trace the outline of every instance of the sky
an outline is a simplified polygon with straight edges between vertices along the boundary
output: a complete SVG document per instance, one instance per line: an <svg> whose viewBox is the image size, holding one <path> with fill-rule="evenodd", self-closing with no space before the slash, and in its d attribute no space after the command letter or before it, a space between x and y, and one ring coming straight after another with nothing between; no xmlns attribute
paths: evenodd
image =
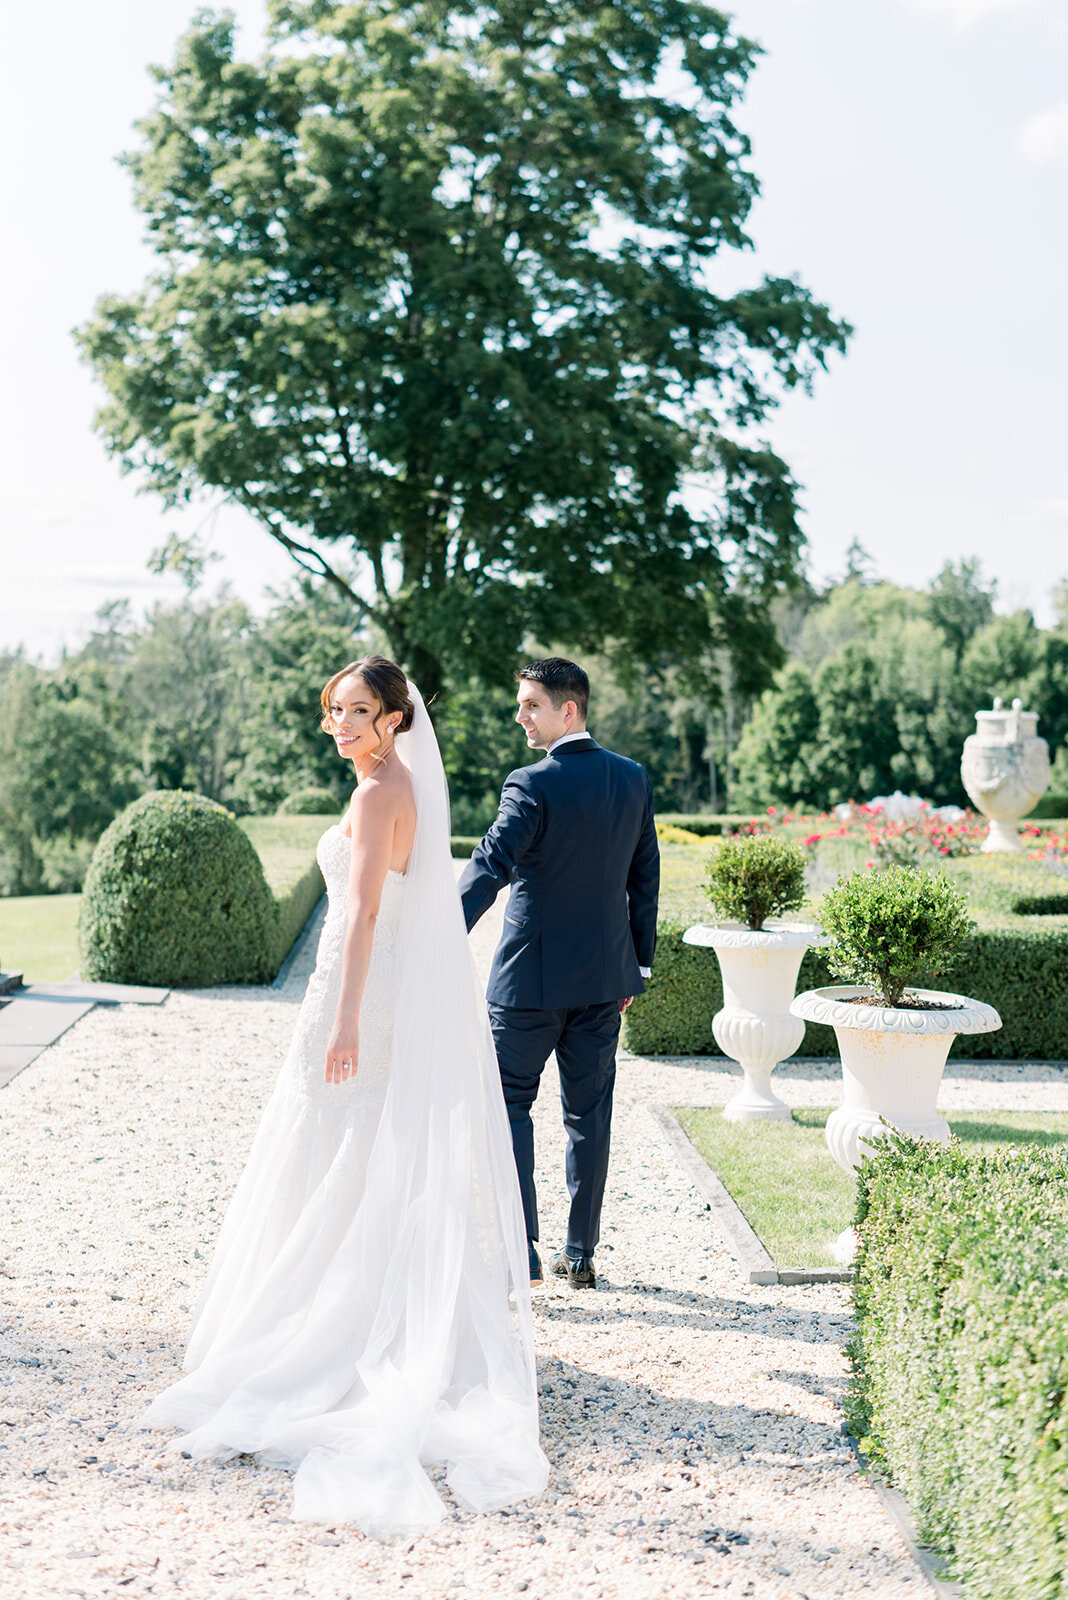
<svg viewBox="0 0 1068 1600"><path fill-rule="evenodd" d="M857 329L849 353L818 379L813 396L791 395L764 431L801 481L810 576L822 582L840 573L854 537L868 550L880 577L921 586L947 561L976 556L998 584L1001 610L1030 605L1041 623L1052 621L1051 588L1068 573L1068 0L740 0L724 7L765 50L739 114L763 191L748 226L756 250L718 262L712 282L726 291L769 274L794 274ZM48 8L7 8L0 45L0 88L8 138L0 194L9 240L0 258L2 405L0 420L0 649L19 646L46 664L85 639L98 605L125 596L137 610L180 593L177 579L152 577L145 564L171 531L199 534L221 558L212 572L259 610L294 571L289 558L243 513L211 504L169 513L107 457L91 422L101 398L70 337L101 293L136 289L153 265L117 154L134 144L133 123L153 102L147 63L167 60L195 9L194 0L54 0ZM266 14L262 0L235 0L243 52L256 51Z"/></svg>

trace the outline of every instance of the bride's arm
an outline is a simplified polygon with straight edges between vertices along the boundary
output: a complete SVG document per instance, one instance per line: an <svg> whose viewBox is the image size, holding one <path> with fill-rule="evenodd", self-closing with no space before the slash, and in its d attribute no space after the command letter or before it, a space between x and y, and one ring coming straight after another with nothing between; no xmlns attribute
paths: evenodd
<svg viewBox="0 0 1068 1600"><path fill-rule="evenodd" d="M352 852L350 873L348 924L343 948L341 985L334 1025L327 1050L325 1076L326 1083L343 1083L356 1074L359 1049L358 1017L370 959L374 929L393 846L397 815L396 801L390 789L372 780L360 786L351 803Z"/></svg>

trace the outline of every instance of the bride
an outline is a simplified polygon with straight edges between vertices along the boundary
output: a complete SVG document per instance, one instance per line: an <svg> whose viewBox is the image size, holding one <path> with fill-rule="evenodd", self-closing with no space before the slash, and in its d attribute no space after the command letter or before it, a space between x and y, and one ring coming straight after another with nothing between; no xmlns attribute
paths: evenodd
<svg viewBox="0 0 1068 1600"><path fill-rule="evenodd" d="M342 823L326 831L317 847L330 907L292 1043L224 1222L185 1356L187 1375L153 1402L141 1424L184 1430L174 1446L201 1460L254 1452L264 1462L295 1467L294 1514L300 1520L355 1523L370 1536L387 1537L430 1529L445 1510L424 1466L441 1463L454 1497L468 1509L487 1512L544 1489L549 1470L540 1446L525 1231L508 1127L488 1020L470 956L450 853L447 785L433 729L419 693L395 664L373 654L335 673L322 692L323 726L355 767L358 785Z"/></svg>

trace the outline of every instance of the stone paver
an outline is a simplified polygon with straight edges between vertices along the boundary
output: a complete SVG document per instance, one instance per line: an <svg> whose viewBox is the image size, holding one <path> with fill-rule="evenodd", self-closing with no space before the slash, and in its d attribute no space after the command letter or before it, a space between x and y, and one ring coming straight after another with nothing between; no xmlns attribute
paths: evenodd
<svg viewBox="0 0 1068 1600"><path fill-rule="evenodd" d="M129 985L86 983L75 977L60 982L32 984L16 989L0 1011L0 1088L6 1084L34 1060L97 1004L111 1005L119 1003L161 1005L169 995L169 989Z"/></svg>

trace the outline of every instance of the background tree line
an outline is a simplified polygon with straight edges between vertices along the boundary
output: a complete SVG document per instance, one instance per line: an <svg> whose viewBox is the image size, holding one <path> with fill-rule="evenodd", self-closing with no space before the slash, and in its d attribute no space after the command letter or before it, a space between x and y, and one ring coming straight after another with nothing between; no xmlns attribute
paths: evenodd
<svg viewBox="0 0 1068 1600"><path fill-rule="evenodd" d="M1054 786L1068 789L1068 585L1060 591L1055 627L1041 630L1028 611L994 615L994 590L972 561L950 566L923 592L874 580L857 556L843 580L779 604L777 647L752 665L750 679L773 682L760 696L742 694L727 670L720 699L697 697L671 656L621 680L607 656L583 655L595 685L590 727L605 744L644 763L651 775L660 812L700 812L801 804L818 809L897 788L963 804L959 775L960 750L979 706L1020 693L1060 763ZM188 787L243 812L269 813L302 788L324 789L339 808L351 790L352 773L319 727L318 689L338 665L387 642L353 623L352 609L330 584L302 575L258 619L228 593L206 596L204 560L176 541L156 560L185 576L186 594L136 622L125 602L104 606L89 640L48 671L16 655L0 656L0 894L24 894L78 889L94 841L121 807L147 789ZM492 821L504 772L530 758L514 720L513 685L505 664L496 683L460 677L434 707L452 794L454 832L479 833ZM568 641L529 642L532 654L572 648Z"/></svg>

